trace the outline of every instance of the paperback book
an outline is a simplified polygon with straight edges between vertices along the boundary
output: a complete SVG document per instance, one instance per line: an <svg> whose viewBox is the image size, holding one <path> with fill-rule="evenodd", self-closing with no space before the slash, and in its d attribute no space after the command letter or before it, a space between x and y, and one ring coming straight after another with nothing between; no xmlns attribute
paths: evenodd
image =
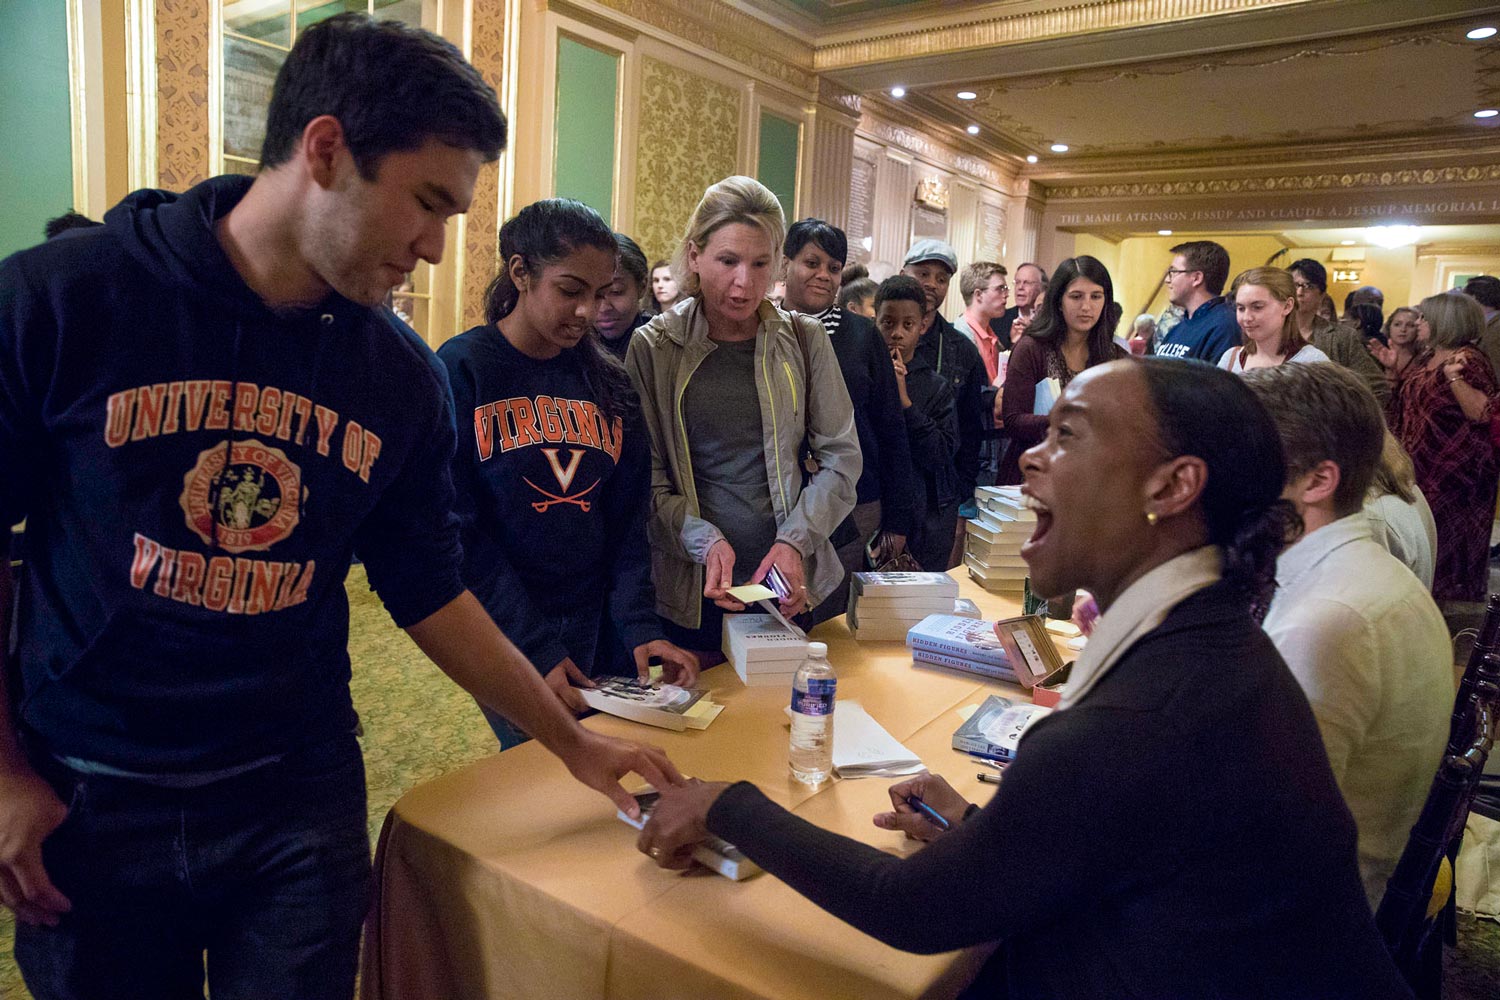
<svg viewBox="0 0 1500 1000"><path fill-rule="evenodd" d="M1020 684L1018 677L1009 667L975 661L928 650L912 649L912 656L914 664L926 666L934 666L957 670L1014 684Z"/></svg>
<svg viewBox="0 0 1500 1000"><path fill-rule="evenodd" d="M578 688L579 692L590 707L603 712L633 721L676 731L706 729L722 710L722 706L713 702L705 689L679 687L675 685L643 683L635 677L604 676L593 678L596 688Z"/></svg>
<svg viewBox="0 0 1500 1000"><path fill-rule="evenodd" d="M945 573L925 572L863 572L851 574L851 593L861 598L868 596L906 597L925 596L944 596L951 599L958 597L958 582Z"/></svg>
<svg viewBox="0 0 1500 1000"><path fill-rule="evenodd" d="M806 655L807 643L805 636L793 632L771 615L755 614L726 614L723 620L721 649L731 662L738 676L750 687L788 682Z"/></svg>
<svg viewBox="0 0 1500 1000"><path fill-rule="evenodd" d="M734 881L741 881L758 873L762 870L738 849L720 838L711 835L702 843L693 849L694 860L721 875ZM661 794L653 790L648 790L634 795L640 810L640 819L633 819L622 811L617 811L617 817L630 826L638 830L643 829Z"/></svg>
<svg viewBox="0 0 1500 1000"><path fill-rule="evenodd" d="M1015 758L1018 744L1027 729L1038 720L1051 712L1050 708L991 695L983 703L954 733L952 743L954 749L1002 761L1009 761Z"/></svg>
<svg viewBox="0 0 1500 1000"><path fill-rule="evenodd" d="M907 644L914 650L940 654L971 662L1009 668L1009 662L1000 640L994 629L994 622L951 615L930 615L908 631Z"/></svg>

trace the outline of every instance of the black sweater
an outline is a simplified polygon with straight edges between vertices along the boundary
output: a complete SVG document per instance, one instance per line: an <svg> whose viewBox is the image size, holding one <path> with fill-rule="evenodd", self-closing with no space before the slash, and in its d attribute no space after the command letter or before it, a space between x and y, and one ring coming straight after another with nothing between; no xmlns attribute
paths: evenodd
<svg viewBox="0 0 1500 1000"><path fill-rule="evenodd" d="M447 341L437 353L449 372L459 436L453 471L462 536L464 580L502 630L543 674L568 656L586 673L618 671L620 663L599 663L595 651L606 614L625 651L663 636L655 613L645 524L649 502L649 446L635 405L624 419L607 420L576 348L548 360L534 360L514 348L493 325L483 325Z"/></svg>
<svg viewBox="0 0 1500 1000"><path fill-rule="evenodd" d="M838 329L829 335L853 405L855 425L864 465L857 485L857 502L882 501L882 529L904 535L913 530L916 501L909 448L891 359L878 332L869 320L844 310Z"/></svg>
<svg viewBox="0 0 1500 1000"><path fill-rule="evenodd" d="M991 423L983 407L983 390L990 382L983 360L974 344L938 312L932 324L919 340L915 354L926 361L950 383L954 397L959 439L959 445L955 460L960 500L971 500L978 481L980 445L985 426Z"/></svg>
<svg viewBox="0 0 1500 1000"><path fill-rule="evenodd" d="M1268 639L1250 620L1243 597L1223 583L1190 596L1132 648L1079 704L1032 726L991 802L955 830L906 860L816 828L772 804L747 782L732 786L709 811L708 827L817 904L892 946L925 954L1000 940L970 989L969 997L1380 998L1409 996L1380 940L1356 872L1354 823L1339 794L1306 698Z"/></svg>
<svg viewBox="0 0 1500 1000"><path fill-rule="evenodd" d="M920 506L930 512L958 500L954 459L958 444L958 432L952 392L948 384L924 359L914 356L908 367L906 389L913 406L903 408L913 468L924 485L918 498Z"/></svg>

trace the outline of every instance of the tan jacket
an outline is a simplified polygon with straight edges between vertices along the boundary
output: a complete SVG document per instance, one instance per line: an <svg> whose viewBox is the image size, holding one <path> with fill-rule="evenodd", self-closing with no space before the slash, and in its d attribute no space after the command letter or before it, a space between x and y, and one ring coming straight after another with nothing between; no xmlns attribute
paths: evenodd
<svg viewBox="0 0 1500 1000"><path fill-rule="evenodd" d="M854 427L852 406L832 345L818 320L782 312L767 301L761 303L755 357L766 470L779 539L803 554L810 608L831 594L842 580L843 570L829 536L853 509L862 460ZM631 340L625 363L639 395L652 453L652 503L648 529L658 613L685 628L700 625L705 562L708 551L724 535L700 515L683 410L685 388L701 361L716 348L696 296L651 319ZM798 458L804 439L819 467L804 486ZM736 553L737 559L761 559L765 553Z"/></svg>
<svg viewBox="0 0 1500 1000"><path fill-rule="evenodd" d="M1307 339L1312 345L1325 353L1334 362L1352 371L1366 382L1383 406L1390 391L1385 379L1383 369L1370 353L1360 333L1346 326L1333 324L1321 317L1314 317L1311 328L1311 334Z"/></svg>

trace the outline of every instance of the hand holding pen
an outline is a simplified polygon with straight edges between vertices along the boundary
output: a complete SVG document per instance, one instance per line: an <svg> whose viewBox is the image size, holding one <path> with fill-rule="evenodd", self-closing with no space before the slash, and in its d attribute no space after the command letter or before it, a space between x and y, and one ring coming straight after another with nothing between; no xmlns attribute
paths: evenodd
<svg viewBox="0 0 1500 1000"><path fill-rule="evenodd" d="M970 804L941 777L925 772L892 785L888 790L893 806L893 811L875 814L873 824L883 829L904 831L909 838L926 841L934 839L961 822Z"/></svg>

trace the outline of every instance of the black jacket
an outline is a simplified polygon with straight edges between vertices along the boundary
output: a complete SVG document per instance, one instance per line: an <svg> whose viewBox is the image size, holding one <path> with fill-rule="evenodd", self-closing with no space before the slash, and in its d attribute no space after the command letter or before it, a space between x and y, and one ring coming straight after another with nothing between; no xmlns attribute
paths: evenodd
<svg viewBox="0 0 1500 1000"><path fill-rule="evenodd" d="M1358 878L1353 819L1342 801L1306 698L1269 639L1251 620L1243 595L1222 582L1187 598L1132 648L1076 707L1050 715L1029 729L993 800L950 834L904 859L819 829L772 804L748 782L732 786L709 811L707 827L823 908L894 947L925 954L1000 941L966 994L971 997L1378 999L1410 997L1383 945Z"/></svg>
<svg viewBox="0 0 1500 1000"><path fill-rule="evenodd" d="M906 376L907 393L913 405L902 410L905 423L913 468L923 485L918 498L920 507L932 511L949 505L958 499L954 458L958 445L958 432L952 392L947 382L922 358L913 357Z"/></svg>
<svg viewBox="0 0 1500 1000"><path fill-rule="evenodd" d="M853 405L855 426L864 462L857 486L857 502L882 501L882 529L906 536L914 528L914 509L919 500L915 495L910 454L890 356L871 320L844 310L838 329L829 335Z"/></svg>
<svg viewBox="0 0 1500 1000"><path fill-rule="evenodd" d="M959 446L955 461L959 499L966 500L973 497L979 474L981 439L986 425L991 423L983 405L983 390L990 382L982 359L973 343L938 313L932 324L919 340L915 355L926 360L950 385L954 396L959 438Z"/></svg>

